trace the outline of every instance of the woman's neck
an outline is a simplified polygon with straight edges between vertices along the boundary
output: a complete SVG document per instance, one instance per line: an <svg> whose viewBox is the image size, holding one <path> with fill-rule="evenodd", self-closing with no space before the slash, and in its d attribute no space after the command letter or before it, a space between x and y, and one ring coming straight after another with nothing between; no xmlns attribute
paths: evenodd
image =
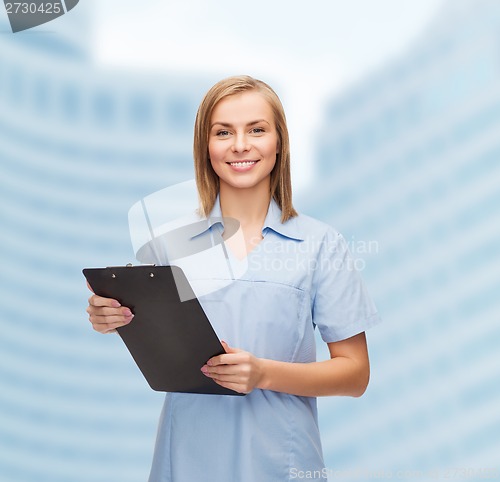
<svg viewBox="0 0 500 482"><path fill-rule="evenodd" d="M240 225L244 228L247 226L262 226L266 217L270 201L270 189L268 183L263 183L248 189L243 189L235 188L227 184L221 183L220 188L220 203L222 216L233 218L239 221Z"/></svg>

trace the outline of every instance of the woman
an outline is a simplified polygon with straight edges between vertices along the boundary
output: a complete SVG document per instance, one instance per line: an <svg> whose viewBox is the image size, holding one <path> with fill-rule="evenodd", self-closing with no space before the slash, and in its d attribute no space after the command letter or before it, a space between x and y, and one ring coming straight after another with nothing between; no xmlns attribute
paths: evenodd
<svg viewBox="0 0 500 482"><path fill-rule="evenodd" d="M294 211L291 196L289 141L284 111L277 95L267 84L246 76L224 79L211 88L200 105L195 123L194 152L196 179L200 200L200 215L208 220L195 236L222 236L232 265L246 262L244 275L222 284L222 288L200 297L200 302L224 344L227 353L208 360L200 370L218 384L247 395L243 397L168 393L160 421L150 482L216 481L247 482L298 480L301 474L309 478L326 479L318 427L315 397L329 395L362 396L369 381L369 362L364 331L379 321L378 315L353 264L344 238L331 227ZM130 322L134 315L118 302L93 295L89 300L90 320L97 331L105 333ZM316 363L314 333L316 325L329 350L331 359ZM225 220L230 218L239 221L239 236L228 237L224 230Z"/></svg>

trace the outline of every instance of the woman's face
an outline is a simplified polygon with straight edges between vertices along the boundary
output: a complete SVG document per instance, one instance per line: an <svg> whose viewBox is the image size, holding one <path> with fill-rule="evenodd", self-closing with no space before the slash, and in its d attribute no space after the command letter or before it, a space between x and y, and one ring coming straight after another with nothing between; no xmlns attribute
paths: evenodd
<svg viewBox="0 0 500 482"><path fill-rule="evenodd" d="M229 96L221 100L215 107L212 114L208 146L210 160L213 168L220 180L221 190L224 186L241 189L250 188L270 182L270 174L276 162L276 156L278 152L278 136L271 107L263 96L258 91L248 91L242 93Z"/></svg>

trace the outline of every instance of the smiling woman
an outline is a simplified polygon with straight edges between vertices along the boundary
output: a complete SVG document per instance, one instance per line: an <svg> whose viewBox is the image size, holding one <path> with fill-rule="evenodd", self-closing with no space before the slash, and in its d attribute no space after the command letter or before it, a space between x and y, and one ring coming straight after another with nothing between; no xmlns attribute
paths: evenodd
<svg viewBox="0 0 500 482"><path fill-rule="evenodd" d="M297 215L291 200L290 153L288 130L284 110L279 98L272 88L263 82L245 76L229 78L219 82L206 94L197 113L194 136L194 162L203 215L208 215L213 207L222 182L226 184L227 179L221 179L215 169L238 161L263 161L263 169L256 172L268 171L269 178L264 177L264 185L269 181L269 188L281 209L283 221ZM248 179L251 184L252 177L240 176L243 180ZM232 172L226 168L223 173ZM217 166L220 161L223 166Z"/></svg>
<svg viewBox="0 0 500 482"><path fill-rule="evenodd" d="M209 141L209 155L212 167L219 178L221 193L235 189L249 188L262 189L268 193L270 189L270 174L275 165L276 156L279 151L278 138L271 108L260 93L249 91L228 97L219 102L212 113L212 120Z"/></svg>
<svg viewBox="0 0 500 482"><path fill-rule="evenodd" d="M190 278L214 287L198 298L224 347L226 353L210 358L199 370L221 386L246 395L241 397L187 393L167 393L158 431L150 482L222 481L226 482L287 481L297 478L296 473L314 473L326 480L317 416L316 397L330 395L361 396L366 389L369 377L369 361L364 331L379 322L378 313L352 263L346 241L337 231L321 222L297 213L292 205L288 133L283 108L277 94L266 84L245 75L221 80L205 95L198 111L195 124L194 155L197 186L200 198L200 219L189 238L224 245L231 273L241 273L229 278L212 263L212 269L194 269ZM93 295L89 300L90 320L96 330L105 333L132 322L133 311L113 300ZM331 358L317 363L314 330L317 326L328 348ZM157 264L168 264L169 260L163 255L151 261ZM236 233L229 228L235 219L239 227ZM238 271L244 257L247 269Z"/></svg>

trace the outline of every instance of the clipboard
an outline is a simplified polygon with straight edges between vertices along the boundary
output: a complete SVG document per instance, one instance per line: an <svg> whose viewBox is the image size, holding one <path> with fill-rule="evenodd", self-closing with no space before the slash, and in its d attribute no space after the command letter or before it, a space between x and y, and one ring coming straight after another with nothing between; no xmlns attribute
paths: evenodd
<svg viewBox="0 0 500 482"><path fill-rule="evenodd" d="M211 357L226 353L198 300L195 296L182 269L176 266L156 266L141 265L100 268L83 268L83 273L94 292L100 296L116 299L124 306L129 307L135 315L131 323L116 329L151 388L156 391L229 395L245 395L217 385L213 380L203 374L200 369ZM181 301L179 293L182 289L182 294L191 293L186 301Z"/></svg>

